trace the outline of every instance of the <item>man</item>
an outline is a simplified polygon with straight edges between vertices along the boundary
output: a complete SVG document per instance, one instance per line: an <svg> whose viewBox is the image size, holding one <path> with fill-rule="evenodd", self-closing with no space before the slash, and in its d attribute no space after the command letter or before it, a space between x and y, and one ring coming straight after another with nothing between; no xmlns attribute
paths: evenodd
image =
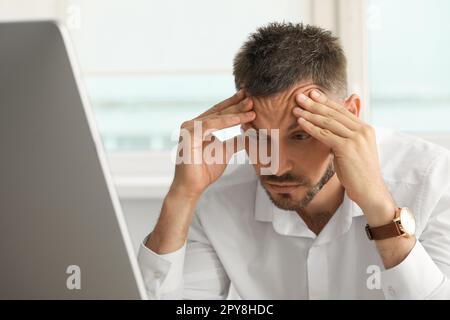
<svg viewBox="0 0 450 320"><path fill-rule="evenodd" d="M202 299L227 298L260 299L409 299L450 298L450 153L444 149L420 139L390 130L372 127L360 120L361 101L357 95L346 96L346 59L337 39L321 28L299 24L273 23L257 30L242 47L234 62L234 75L238 92L196 118L183 124L181 141L190 148L182 150L183 156L213 145L223 152L223 161L205 161L204 154L195 162L183 161L177 163L173 182L163 203L159 219L153 231L141 246L138 258L150 298L161 299ZM210 131L240 125L245 132L251 129L257 133L253 140L265 139L276 155L277 166L262 174L269 165L256 155L253 165L243 164L223 175L232 154L244 146L249 156L251 139L244 134L224 143L212 136ZM196 138L194 132L199 122L207 132Z"/></svg>

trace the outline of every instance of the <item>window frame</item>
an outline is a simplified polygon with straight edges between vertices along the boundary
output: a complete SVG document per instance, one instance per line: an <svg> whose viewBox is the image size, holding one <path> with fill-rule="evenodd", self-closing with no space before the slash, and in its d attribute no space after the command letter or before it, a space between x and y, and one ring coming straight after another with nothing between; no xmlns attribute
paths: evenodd
<svg viewBox="0 0 450 320"><path fill-rule="evenodd" d="M326 0L329 1L335 1L336 8L336 33L340 38L344 46L348 60L353 62L348 66L349 88L361 96L363 108L362 119L370 123L371 119L370 90L369 72L368 43L369 31L368 26L370 22L368 18L370 12L366 0ZM408 131L404 133L410 134L429 141L450 149L450 133L441 131Z"/></svg>

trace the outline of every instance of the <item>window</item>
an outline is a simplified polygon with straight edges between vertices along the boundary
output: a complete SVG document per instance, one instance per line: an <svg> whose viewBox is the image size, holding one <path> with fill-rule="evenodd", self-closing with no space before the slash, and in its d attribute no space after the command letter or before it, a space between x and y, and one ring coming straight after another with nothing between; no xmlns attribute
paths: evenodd
<svg viewBox="0 0 450 320"><path fill-rule="evenodd" d="M178 140L177 131L182 122L198 115L234 91L233 79L228 73L210 74L192 74L124 76L117 75L98 77L87 77L86 82L94 108L98 126L102 135L103 143L107 151L111 152L149 150L157 151L172 149Z"/></svg>
<svg viewBox="0 0 450 320"><path fill-rule="evenodd" d="M165 1L151 0L118 1L97 0L0 0L0 19L57 18L64 20L68 26L81 67L84 81L93 106L98 126L120 194L127 196L162 196L171 180L173 165L170 160L170 150L176 145L177 131L182 121L192 118L233 93L232 59L246 37L258 27L272 21L284 21L312 23L332 30L341 38L349 63L349 89L361 95L363 100L363 119L379 126L392 127L417 134L450 147L447 120L450 116L450 43L443 35L450 34L450 2L446 0L425 1L387 0L248 0L244 1L172 0Z"/></svg>
<svg viewBox="0 0 450 320"><path fill-rule="evenodd" d="M140 0L130 1L84 0L67 1L66 22L72 22L71 33L83 70L85 83L94 109L98 125L106 150L111 153L123 152L162 151L172 149L177 140L176 133L181 123L194 117L235 92L232 74L232 59L246 37L259 26L268 22L285 20L294 22L307 21L309 17L309 1L304 0L264 1L226 1L216 2L204 0L186 1L180 0L158 1Z"/></svg>
<svg viewBox="0 0 450 320"><path fill-rule="evenodd" d="M174 167L170 158L170 153L176 145L178 129L181 123L194 117L235 92L232 73L232 60L237 51L249 34L262 25L272 21L310 22L312 0L243 0L220 1L196 0L189 1L177 0L160 1L156 0L113 1L103 0L54 0L59 14L67 23L81 66L84 80L94 111L97 123L119 194L123 198L135 198L162 197L170 184Z"/></svg>
<svg viewBox="0 0 450 320"><path fill-rule="evenodd" d="M433 1L419 0L410 1L404 0L389 1L385 0L367 0L367 20L369 47L369 66L371 122L376 125L397 128L404 131L420 133L441 132L450 131L449 121L450 117L450 42L446 37L450 32L450 2L445 0L437 0Z"/></svg>

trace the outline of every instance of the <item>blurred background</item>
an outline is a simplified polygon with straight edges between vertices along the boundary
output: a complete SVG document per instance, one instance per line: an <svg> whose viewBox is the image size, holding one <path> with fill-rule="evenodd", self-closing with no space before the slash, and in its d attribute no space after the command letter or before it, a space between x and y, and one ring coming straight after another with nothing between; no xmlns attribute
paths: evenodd
<svg viewBox="0 0 450 320"><path fill-rule="evenodd" d="M58 19L66 24L77 55L85 88L89 96L135 247L151 229L159 213L162 200L172 179L173 167L169 154L176 144L178 128L183 121L194 117L217 102L233 94L232 59L244 40L258 27L272 21L305 22L328 28L340 37L348 59L349 91L363 97L363 118L374 125L395 128L419 136L450 148L450 52L450 0L440 0L211 0L0 0L0 21L28 19Z"/></svg>

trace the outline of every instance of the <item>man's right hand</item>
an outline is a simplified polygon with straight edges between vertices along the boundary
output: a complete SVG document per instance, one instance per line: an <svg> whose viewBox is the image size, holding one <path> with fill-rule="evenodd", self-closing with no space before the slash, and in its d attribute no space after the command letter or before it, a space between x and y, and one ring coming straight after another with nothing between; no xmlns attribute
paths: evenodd
<svg viewBox="0 0 450 320"><path fill-rule="evenodd" d="M155 252L161 254L173 252L178 249L184 244L198 199L207 187L217 180L223 173L231 157L238 151L243 148L243 142L239 136L223 142L213 136L211 132L254 121L256 115L253 110L253 103L250 98L246 98L244 92L241 90L233 96L219 103L197 117L182 124L180 134L178 156L176 168L173 182L164 200L160 216L154 229L147 241L146 246ZM222 150L222 157L212 162L207 158L211 154L203 152L207 149ZM197 137L193 129L201 124L201 135ZM184 153L189 152L188 158ZM230 145L233 146L230 151Z"/></svg>
<svg viewBox="0 0 450 320"><path fill-rule="evenodd" d="M242 144L241 137L237 136L227 141L221 141L211 134L212 132L253 121L255 117L252 100L246 97L242 89L231 97L219 103L210 109L193 119L185 122L181 125L177 164L175 170L175 174L171 189L179 190L192 197L197 197L201 195L205 189L220 177L223 173L229 161L233 154L242 149ZM207 152L213 149L217 151L221 150L221 154L216 152L211 158L211 152Z"/></svg>

